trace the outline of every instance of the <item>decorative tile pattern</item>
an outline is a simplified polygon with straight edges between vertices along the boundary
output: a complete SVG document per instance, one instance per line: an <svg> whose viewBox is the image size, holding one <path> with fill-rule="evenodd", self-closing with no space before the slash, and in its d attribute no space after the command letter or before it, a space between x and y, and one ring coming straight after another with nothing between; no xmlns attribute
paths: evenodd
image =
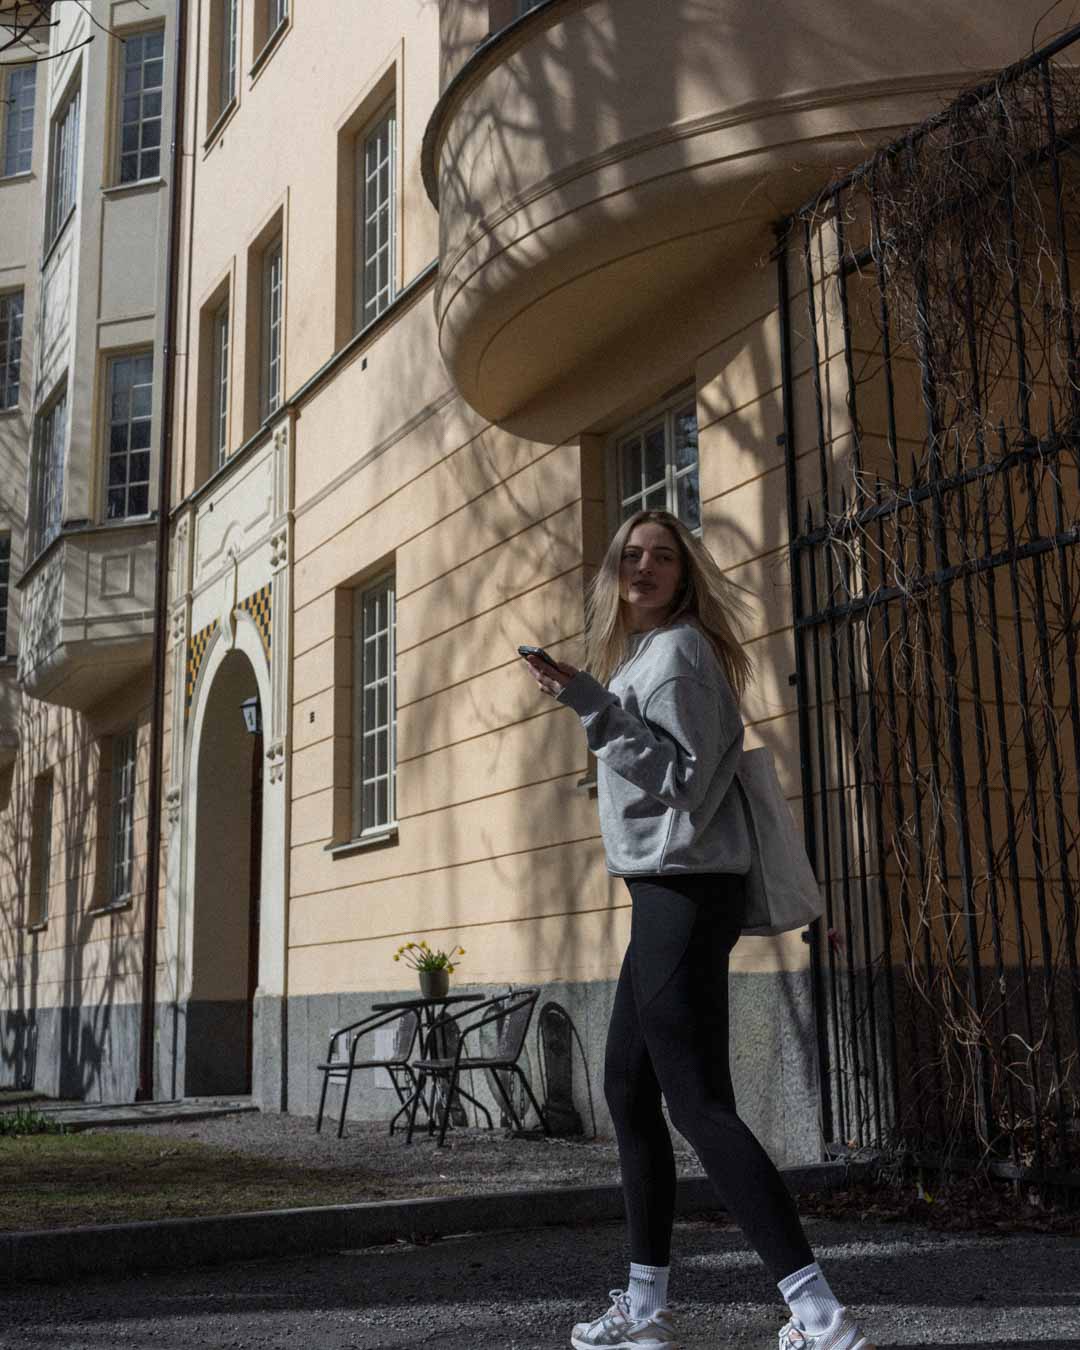
<svg viewBox="0 0 1080 1350"><path fill-rule="evenodd" d="M237 604L237 610L247 612L256 624L268 662L270 658L272 638L272 582L267 582L263 587Z"/></svg>
<svg viewBox="0 0 1080 1350"><path fill-rule="evenodd" d="M195 685L212 636L219 625L219 621L215 618L211 623L192 635L188 644L186 675L185 717L189 713Z"/></svg>

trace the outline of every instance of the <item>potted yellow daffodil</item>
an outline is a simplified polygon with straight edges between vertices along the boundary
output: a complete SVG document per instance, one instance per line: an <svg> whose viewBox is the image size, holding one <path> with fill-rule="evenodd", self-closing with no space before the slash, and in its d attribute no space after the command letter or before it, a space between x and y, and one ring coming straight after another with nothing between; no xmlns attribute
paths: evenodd
<svg viewBox="0 0 1080 1350"><path fill-rule="evenodd" d="M454 958L465 954L464 948L459 946L450 951L432 950L425 939L419 942L411 941L399 947L393 958L396 962L402 960L418 972L421 991L424 998L442 998L447 995L449 987L449 976L454 970Z"/></svg>

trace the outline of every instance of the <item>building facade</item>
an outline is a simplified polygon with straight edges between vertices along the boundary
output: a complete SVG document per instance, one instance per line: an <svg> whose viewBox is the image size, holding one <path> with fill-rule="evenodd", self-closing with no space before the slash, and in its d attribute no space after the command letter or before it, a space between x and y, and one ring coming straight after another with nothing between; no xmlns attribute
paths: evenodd
<svg viewBox="0 0 1080 1350"><path fill-rule="evenodd" d="M762 7L638 0L379 0L326 12L305 0L211 0L139 12L127 42L86 47L37 73L29 176L0 180L0 215L30 222L0 245L0 299L25 288L21 384L2 448L23 486L5 500L12 554L2 753L6 756L4 914L5 1058L24 1072L36 1028L35 1084L69 1094L130 1094L138 1047L153 612L154 532L163 381L173 380L167 600L156 635L165 650L153 1090L164 1097L252 1091L262 1108L313 1114L328 1034L387 995L410 992L392 953L410 938L466 948L454 984L483 992L535 984L564 1005L580 1030L602 1129L603 1038L629 928L628 894L603 868L591 767L577 720L539 695L515 656L519 641L580 661L584 589L620 519L641 506L667 506L700 533L754 608L747 742L772 746L794 806L800 800L780 340L772 225L832 174L927 115L967 83L1021 55L1039 6L956 6L943 44L941 9L888 9L853 27L829 4L783 16ZM819 1156L809 945L797 934L740 942L733 960L734 1071L741 1110L781 1163ZM180 173L139 160L152 77L163 93L160 146L168 146L174 22L182 28ZM169 191L178 191L175 330L165 331ZM352 1096L357 1115L388 1117L397 1099L375 1078ZM793 349L794 385L806 392L815 374L806 335ZM72 89L82 91L85 131L65 132ZM48 189L72 175L71 204Z"/></svg>
<svg viewBox="0 0 1080 1350"><path fill-rule="evenodd" d="M2 68L4 165L0 186L0 302L4 315L5 409L0 414L5 654L0 680L4 753L2 793L4 1057L10 1075L61 1096L133 1095L139 1030L151 666L154 637L155 531L169 188L161 159L171 136L168 49L173 40L173 5L133 2L94 7L55 6L52 24L5 45ZM99 21L109 30L106 40L92 40Z"/></svg>

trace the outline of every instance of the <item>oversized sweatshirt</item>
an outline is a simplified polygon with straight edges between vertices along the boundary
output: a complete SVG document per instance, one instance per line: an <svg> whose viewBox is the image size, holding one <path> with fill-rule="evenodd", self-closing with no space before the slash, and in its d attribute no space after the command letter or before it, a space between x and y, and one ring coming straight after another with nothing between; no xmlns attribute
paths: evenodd
<svg viewBox="0 0 1080 1350"><path fill-rule="evenodd" d="M691 620L648 631L634 639L628 659L618 668L607 689L585 671L577 673L557 697L579 715L598 766L598 806L609 873L621 876L713 872L746 874L751 864L751 844L741 793L734 779L743 746L743 725L737 700L709 641Z"/></svg>

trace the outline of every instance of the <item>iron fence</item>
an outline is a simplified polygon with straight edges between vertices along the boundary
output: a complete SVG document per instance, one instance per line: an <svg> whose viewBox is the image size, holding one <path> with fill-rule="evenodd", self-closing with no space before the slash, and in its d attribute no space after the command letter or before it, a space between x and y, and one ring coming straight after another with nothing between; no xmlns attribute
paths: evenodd
<svg viewBox="0 0 1080 1350"><path fill-rule="evenodd" d="M988 1159L1024 1174L1080 1179L1080 977L1078 959L1080 724L1077 659L1080 583L1080 384L1072 280L1080 249L1080 82L1069 61L1080 49L1079 27L910 132L782 222L777 248L791 569L806 841L827 901L826 917L812 933L824 1128L831 1145L902 1147L929 1155Z"/></svg>

